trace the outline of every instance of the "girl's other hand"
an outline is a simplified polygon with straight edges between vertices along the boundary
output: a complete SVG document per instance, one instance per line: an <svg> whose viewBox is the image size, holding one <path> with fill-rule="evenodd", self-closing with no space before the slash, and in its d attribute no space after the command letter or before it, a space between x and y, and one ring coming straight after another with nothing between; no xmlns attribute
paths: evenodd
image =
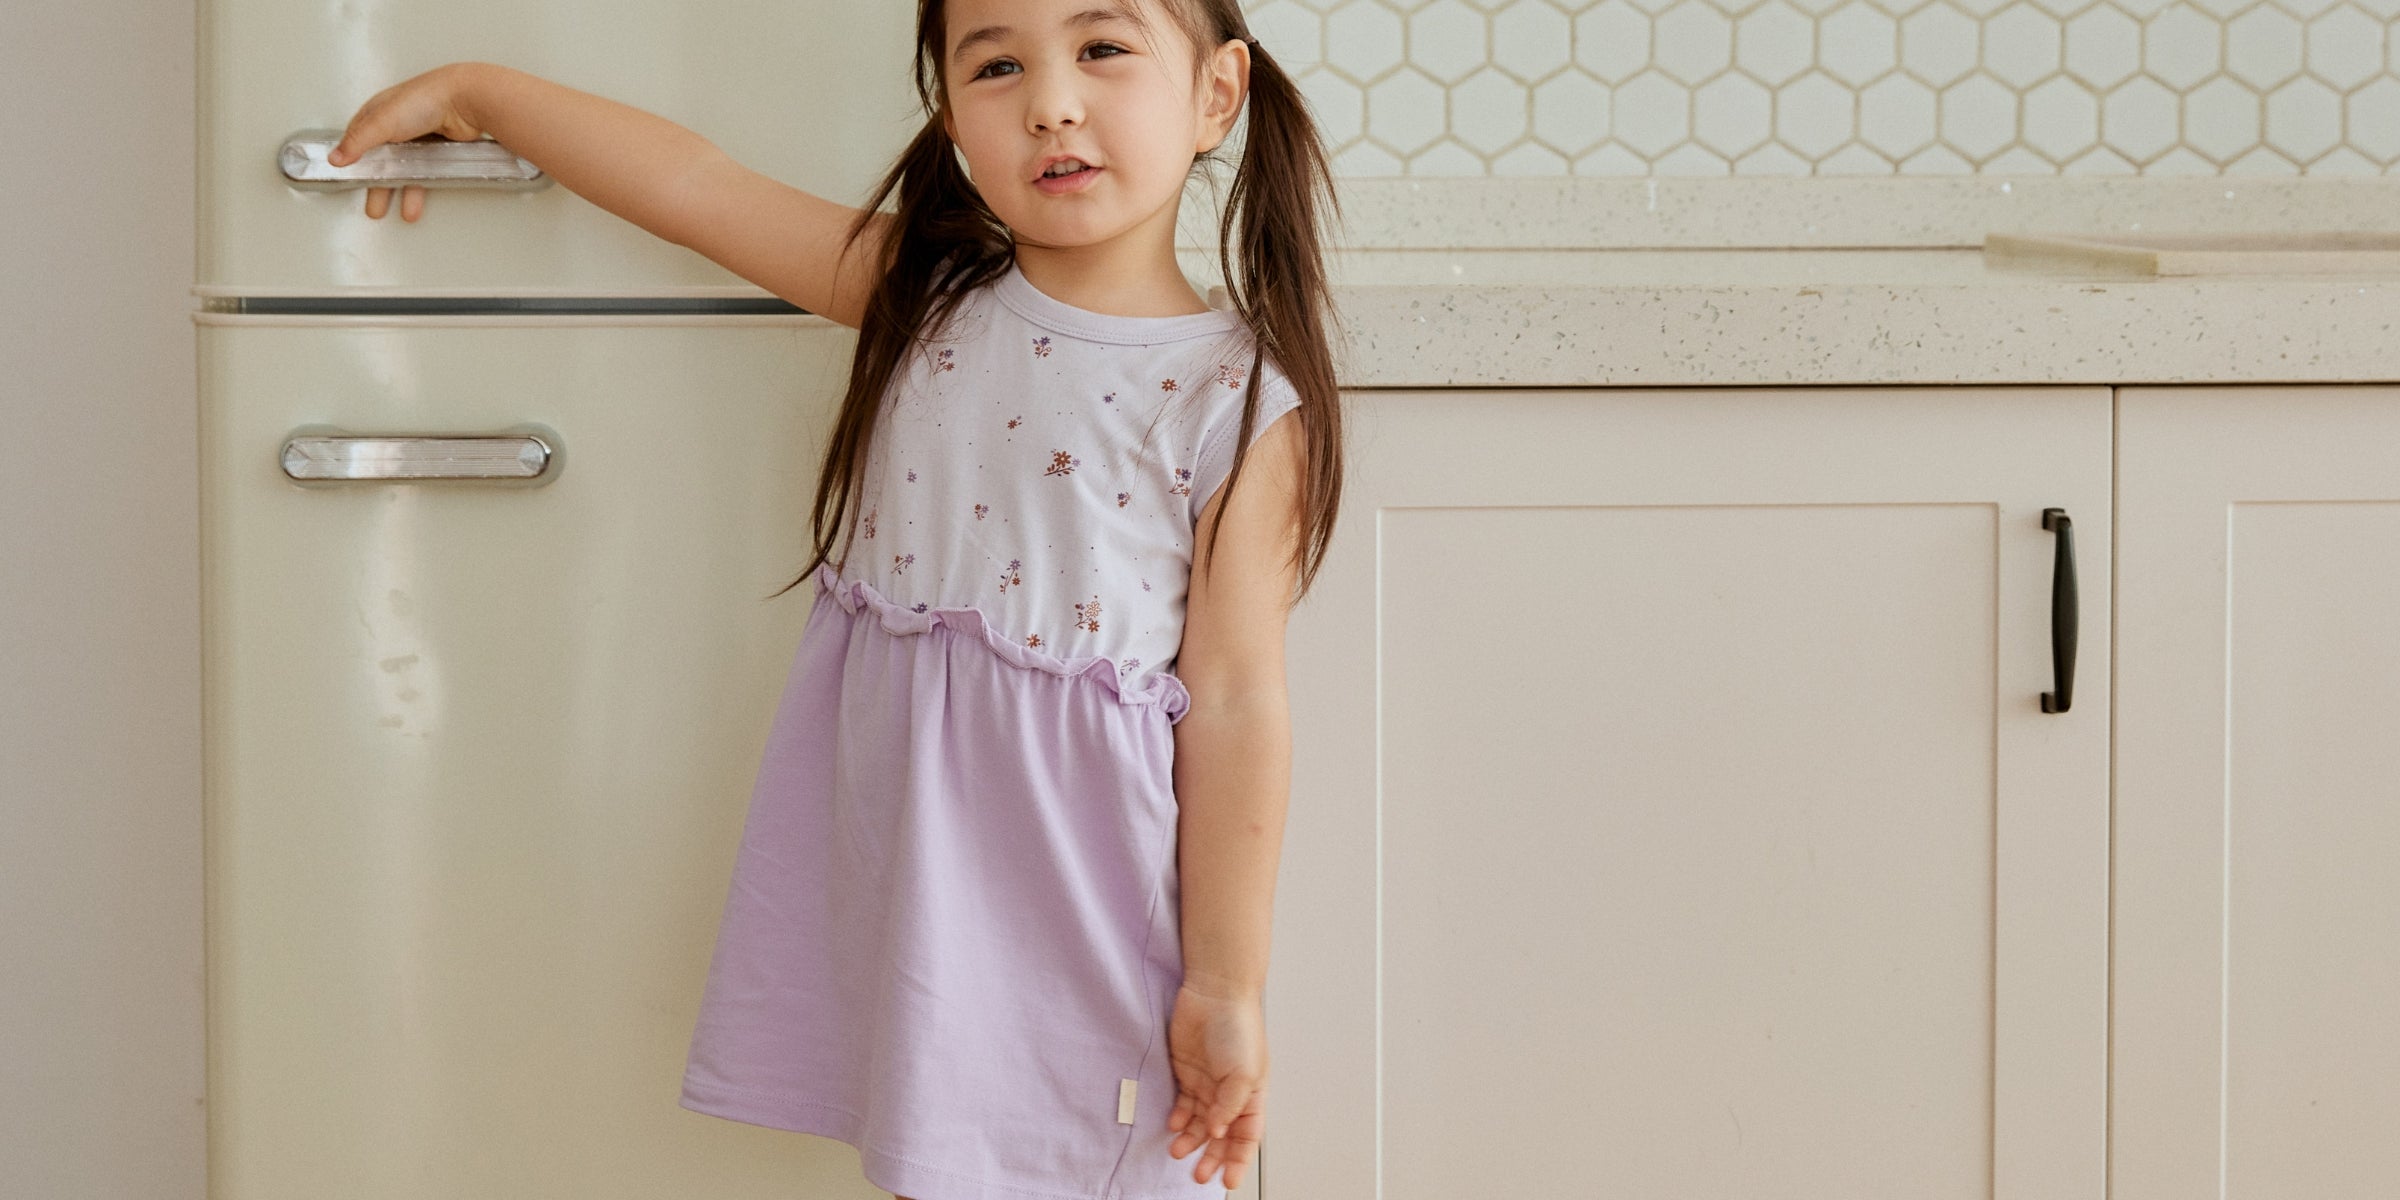
<svg viewBox="0 0 2400 1200"><path fill-rule="evenodd" d="M1187 980L1174 1001L1168 1034L1170 1058L1177 1085L1177 1100L1167 1122L1179 1134L1169 1146L1172 1156L1183 1159L1195 1147L1207 1145L1193 1176L1204 1184L1213 1170L1222 1168L1222 1187L1237 1189L1264 1136L1263 1101L1268 1065L1262 1003L1256 995L1199 991Z"/></svg>
<svg viewBox="0 0 2400 1200"><path fill-rule="evenodd" d="M328 165L348 166L373 147L387 143L407 141L432 132L454 141L477 140L484 132L463 114L458 102L463 89L463 64L453 63L425 72L375 94L352 116L340 140L327 155ZM401 190L401 216L412 224L422 215L426 189L419 185L405 185ZM388 210L393 187L369 187L364 210L370 219L380 219Z"/></svg>

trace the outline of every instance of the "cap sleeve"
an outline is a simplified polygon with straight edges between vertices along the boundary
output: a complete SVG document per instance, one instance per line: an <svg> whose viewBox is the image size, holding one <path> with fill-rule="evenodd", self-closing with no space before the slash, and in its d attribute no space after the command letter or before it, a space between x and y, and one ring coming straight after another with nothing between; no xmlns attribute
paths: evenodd
<svg viewBox="0 0 2400 1200"><path fill-rule="evenodd" d="M1247 389L1227 389L1228 401L1217 406L1201 438L1192 480L1189 515L1194 525L1230 472ZM1297 390L1271 360L1263 360L1257 390L1257 411L1251 433L1252 445L1278 419L1300 406Z"/></svg>

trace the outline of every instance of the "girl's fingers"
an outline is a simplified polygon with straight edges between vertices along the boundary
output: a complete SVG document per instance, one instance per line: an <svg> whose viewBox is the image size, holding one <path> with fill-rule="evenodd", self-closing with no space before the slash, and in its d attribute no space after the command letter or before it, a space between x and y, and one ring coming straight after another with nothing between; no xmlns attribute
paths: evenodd
<svg viewBox="0 0 2400 1200"><path fill-rule="evenodd" d="M1212 1145L1209 1158L1215 1163L1221 1186L1228 1190L1238 1189L1249 1160L1250 1147L1242 1143L1220 1143ZM1206 1182L1205 1169L1200 1181Z"/></svg>
<svg viewBox="0 0 2400 1200"><path fill-rule="evenodd" d="M1227 1150L1223 1142L1213 1143L1208 1151L1203 1155L1194 1177L1196 1182L1207 1183L1211 1174L1217 1174L1220 1186L1228 1190L1238 1187L1240 1174L1246 1164L1243 1160Z"/></svg>
<svg viewBox="0 0 2400 1200"><path fill-rule="evenodd" d="M1208 1106L1198 1097L1187 1093L1179 1095L1175 1116L1179 1116L1182 1122L1180 1130L1171 1147L1171 1153L1179 1157L1210 1144L1215 1140L1209 1123L1204 1114Z"/></svg>
<svg viewBox="0 0 2400 1200"><path fill-rule="evenodd" d="M1223 1138L1233 1121L1239 1117L1249 1102L1248 1088L1236 1083L1220 1089L1207 1123L1208 1134L1215 1138Z"/></svg>
<svg viewBox="0 0 2400 1200"><path fill-rule="evenodd" d="M342 136L328 152L326 162L336 167L352 165L368 147L377 144L362 136L355 127L346 130Z"/></svg>
<svg viewBox="0 0 2400 1200"><path fill-rule="evenodd" d="M427 189L420 185L406 185L398 189L400 196L400 214L403 220L412 223L421 218L426 201ZM394 187L369 187L365 203L365 215L371 219L382 219L390 210Z"/></svg>

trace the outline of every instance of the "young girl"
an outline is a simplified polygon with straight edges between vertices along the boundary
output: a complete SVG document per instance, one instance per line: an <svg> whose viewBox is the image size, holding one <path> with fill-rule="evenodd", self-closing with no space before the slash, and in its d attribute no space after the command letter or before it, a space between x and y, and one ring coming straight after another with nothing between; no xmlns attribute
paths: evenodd
<svg viewBox="0 0 2400 1200"><path fill-rule="evenodd" d="M1296 87L1250 35L1235 0L920 0L915 70L927 120L862 211L769 181L667 120L488 63L453 64L386 90L360 108L329 162L424 133L497 139L588 199L860 334L851 379L821 470L808 581L815 595L756 782L682 1083L686 1109L850 1142L870 1182L910 1200L1170 1200L1237 1188L1262 1139L1268 1063L1260 1003L1289 766L1282 647L1287 610L1311 583L1334 522L1342 461L1316 200L1333 198L1321 143ZM1231 309L1209 309L1178 270L1173 234L1184 186L1246 112L1246 139L1222 224ZM401 212L417 220L425 197L409 188ZM373 189L366 212L382 217L390 189Z"/></svg>

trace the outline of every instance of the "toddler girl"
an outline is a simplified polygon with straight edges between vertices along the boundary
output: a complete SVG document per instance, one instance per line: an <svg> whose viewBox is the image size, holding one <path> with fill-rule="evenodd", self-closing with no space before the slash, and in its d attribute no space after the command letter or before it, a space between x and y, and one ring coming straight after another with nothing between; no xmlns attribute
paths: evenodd
<svg viewBox="0 0 2400 1200"><path fill-rule="evenodd" d="M1170 1200L1238 1187L1262 1140L1268 1061L1261 1003L1290 757L1282 653L1286 616L1321 563L1341 492L1340 424L1317 215L1333 194L1321 142L1297 88L1249 34L1235 0L919 0L914 68L926 119L865 208L853 210L763 177L666 119L490 63L455 63L384 90L358 110L329 162L422 134L495 138L578 194L860 335L814 501L814 554L799 575L814 597L759 770L681 1083L686 1109L851 1143L870 1182L910 1200ZM1246 113L1245 141L1220 226L1231 307L1211 310L1181 275L1173 245L1183 189ZM422 215L423 190L407 188L402 218ZM369 191L368 216L388 211L389 188Z"/></svg>

